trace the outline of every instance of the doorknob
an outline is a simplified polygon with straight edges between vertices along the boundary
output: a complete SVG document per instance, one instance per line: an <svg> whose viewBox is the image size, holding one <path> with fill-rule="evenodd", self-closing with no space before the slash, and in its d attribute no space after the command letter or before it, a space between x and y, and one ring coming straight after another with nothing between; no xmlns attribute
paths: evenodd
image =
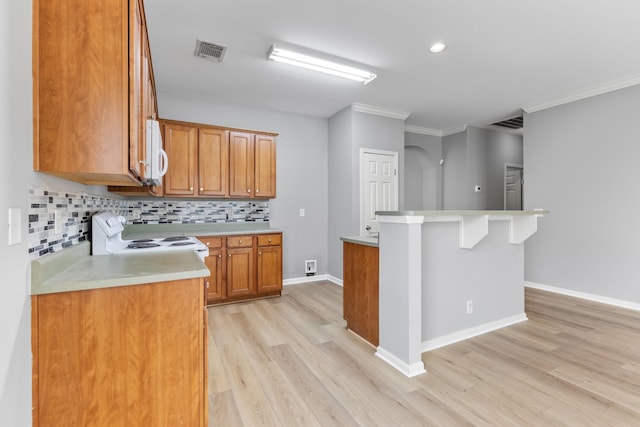
<svg viewBox="0 0 640 427"><path fill-rule="evenodd" d="M371 226L369 225L368 224L365 228L366 231L370 231L371 230Z"/></svg>

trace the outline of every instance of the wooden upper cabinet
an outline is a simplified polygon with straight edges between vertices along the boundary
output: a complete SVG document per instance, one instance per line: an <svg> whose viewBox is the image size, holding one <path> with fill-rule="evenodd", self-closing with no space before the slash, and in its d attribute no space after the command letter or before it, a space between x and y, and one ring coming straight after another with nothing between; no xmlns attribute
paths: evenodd
<svg viewBox="0 0 640 427"><path fill-rule="evenodd" d="M148 42L142 1L113 0L96 2L83 0L33 0L34 169L86 184L125 186L140 186L144 170L139 161L143 158L144 122L143 106L146 102L141 95L143 64L143 46Z"/></svg>
<svg viewBox="0 0 640 427"><path fill-rule="evenodd" d="M228 180L228 153L229 149L228 132L224 130L208 128L199 128L198 151L198 172L199 190L198 194L202 196L227 196L229 187Z"/></svg>
<svg viewBox="0 0 640 427"><path fill-rule="evenodd" d="M231 131L230 136L230 153L229 157L230 169L230 187L229 194L233 197L260 198L272 198L276 196L276 176L275 137L268 135Z"/></svg>
<svg viewBox="0 0 640 427"><path fill-rule="evenodd" d="M164 178L164 195L195 196L197 192L196 186L197 170L197 144L198 130L196 127L170 123L164 123L162 127L163 129L163 145L169 159L167 172Z"/></svg>
<svg viewBox="0 0 640 427"><path fill-rule="evenodd" d="M275 138L271 136L259 134L255 136L255 143L254 158L255 164L254 175L255 197L266 198L276 198L276 159Z"/></svg>
<svg viewBox="0 0 640 427"><path fill-rule="evenodd" d="M253 193L254 159L254 135L248 133L232 131L229 136L230 145L229 148L229 166L230 170L229 187L229 195L233 197L252 197Z"/></svg>

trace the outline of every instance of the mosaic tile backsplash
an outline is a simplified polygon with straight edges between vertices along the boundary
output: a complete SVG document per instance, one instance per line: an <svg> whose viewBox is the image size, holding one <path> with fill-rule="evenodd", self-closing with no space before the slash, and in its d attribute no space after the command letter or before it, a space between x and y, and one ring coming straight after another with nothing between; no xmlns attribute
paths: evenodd
<svg viewBox="0 0 640 427"><path fill-rule="evenodd" d="M131 200L33 187L29 189L29 206L28 227L29 257L36 258L66 248L90 239L91 216L97 212L108 210L125 217L128 223L139 224L181 224L204 223L245 222L269 222L269 202L201 200ZM59 216L60 229L56 231L55 222L56 212Z"/></svg>

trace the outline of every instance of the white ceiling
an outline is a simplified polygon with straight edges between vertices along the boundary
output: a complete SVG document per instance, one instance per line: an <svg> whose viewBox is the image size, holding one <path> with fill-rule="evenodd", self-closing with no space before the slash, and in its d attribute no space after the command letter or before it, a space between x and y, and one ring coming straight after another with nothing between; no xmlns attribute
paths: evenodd
<svg viewBox="0 0 640 427"><path fill-rule="evenodd" d="M298 113L327 118L354 102L410 113L406 124L445 132L466 124L481 126L519 114L522 108L534 110L554 102L580 98L589 94L640 83L640 0L629 0L313 0L144 0L157 90L195 98ZM266 60L267 50L276 41L299 45L369 65L377 72L378 78L367 85ZM193 56L197 38L229 47L223 61L219 62ZM428 53L428 48L434 41L445 41L449 48L439 56Z"/></svg>

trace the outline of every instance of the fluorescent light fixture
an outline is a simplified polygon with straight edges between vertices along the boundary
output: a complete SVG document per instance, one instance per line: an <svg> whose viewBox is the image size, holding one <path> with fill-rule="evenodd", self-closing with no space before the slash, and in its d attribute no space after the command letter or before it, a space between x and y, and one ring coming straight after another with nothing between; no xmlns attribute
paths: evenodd
<svg viewBox="0 0 640 427"><path fill-rule="evenodd" d="M439 42L437 42L432 45L429 50L432 53L440 53L446 49L447 47L447 45L443 43Z"/></svg>
<svg viewBox="0 0 640 427"><path fill-rule="evenodd" d="M274 44L269 51L267 59L321 72L328 74L353 80L366 84L378 77L375 73L349 65L347 66L348 60L330 56L330 55L304 48L286 45Z"/></svg>

